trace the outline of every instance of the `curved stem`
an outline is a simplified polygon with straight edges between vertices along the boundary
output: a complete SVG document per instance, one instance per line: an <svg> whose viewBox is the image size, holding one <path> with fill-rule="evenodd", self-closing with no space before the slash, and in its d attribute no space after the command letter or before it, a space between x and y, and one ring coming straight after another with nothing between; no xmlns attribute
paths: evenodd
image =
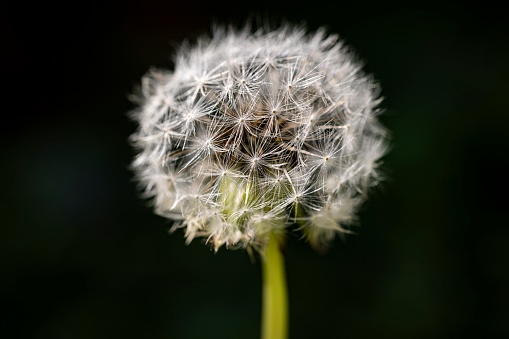
<svg viewBox="0 0 509 339"><path fill-rule="evenodd" d="M263 269L263 292L262 325L262 339L286 339L288 336L288 303L285 274L284 269L284 262L280 247L281 242L272 232L262 261Z"/></svg>

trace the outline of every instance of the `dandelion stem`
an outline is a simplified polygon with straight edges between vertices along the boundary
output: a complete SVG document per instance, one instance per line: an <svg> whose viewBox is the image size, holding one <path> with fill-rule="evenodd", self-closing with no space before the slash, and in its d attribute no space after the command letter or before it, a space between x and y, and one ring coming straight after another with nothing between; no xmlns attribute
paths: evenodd
<svg viewBox="0 0 509 339"><path fill-rule="evenodd" d="M262 339L286 339L288 336L288 304L283 256L280 247L282 240L273 233L271 233L266 249L265 255L262 259L263 273L263 298L262 321Z"/></svg>

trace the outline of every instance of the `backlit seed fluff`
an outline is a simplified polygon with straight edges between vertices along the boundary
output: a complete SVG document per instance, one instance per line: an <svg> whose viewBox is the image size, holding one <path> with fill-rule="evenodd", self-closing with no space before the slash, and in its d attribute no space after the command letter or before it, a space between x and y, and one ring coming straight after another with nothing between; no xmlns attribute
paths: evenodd
<svg viewBox="0 0 509 339"><path fill-rule="evenodd" d="M173 71L151 70L142 79L141 93L136 97L140 107L131 113L139 129L130 137L137 153L132 165L145 196L153 202L156 213L175 220L173 229L183 228L188 241L203 236L216 250L223 245L232 248L251 246L262 250L271 232L284 232L288 228L301 233L314 247L321 248L327 245L351 223L369 188L380 180L377 170L379 160L386 150L386 132L377 119L380 88L370 77L365 75L352 52L341 43L336 35L328 35L322 30L309 35L304 29L285 26L275 30L261 29L252 34L251 30L216 29L211 38L202 38L193 46L183 46L178 50Z"/></svg>

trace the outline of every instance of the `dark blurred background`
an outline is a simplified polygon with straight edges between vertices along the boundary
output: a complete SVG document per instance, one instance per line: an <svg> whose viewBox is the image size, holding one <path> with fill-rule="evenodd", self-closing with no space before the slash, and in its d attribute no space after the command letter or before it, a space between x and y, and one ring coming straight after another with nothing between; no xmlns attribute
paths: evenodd
<svg viewBox="0 0 509 339"><path fill-rule="evenodd" d="M180 42L208 32L212 22L242 24L250 15L307 24L311 31L323 26L340 35L355 50L383 87L385 113L380 119L392 132L391 152L385 158L384 169L388 178L361 210L358 234L336 242L327 254L317 254L295 234L287 240L287 271L290 299L290 338L509 338L509 232L507 214L509 135L509 53L507 13L485 1L475 5L457 1L447 4L436 1L402 5L390 2L258 1L225 2L167 1L148 0L106 4L96 1L76 1L63 4L4 3L0 8L2 100L0 274L0 337L9 338L259 338L261 283L259 261L251 262L247 252L222 249L216 254L198 240L186 247L182 232L168 236L170 222L154 215L139 196L128 167L134 152L126 140L136 127L125 114L135 107L127 98L149 67L172 68L171 55Z"/></svg>

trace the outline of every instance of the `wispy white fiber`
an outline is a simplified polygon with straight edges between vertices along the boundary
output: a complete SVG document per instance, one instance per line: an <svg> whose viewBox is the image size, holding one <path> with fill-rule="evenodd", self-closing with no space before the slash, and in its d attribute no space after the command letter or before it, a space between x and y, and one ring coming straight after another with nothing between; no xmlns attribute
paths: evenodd
<svg viewBox="0 0 509 339"><path fill-rule="evenodd" d="M176 220L174 228L183 228L188 241L203 236L216 250L223 245L232 248L251 246L263 247L271 231L283 231L290 227L300 231L317 248L325 246L338 234L346 232L369 188L379 182L378 163L386 151L386 132L377 119L380 89L370 76L364 74L355 56L335 35L327 35L324 30L308 34L304 28L286 25L276 30L262 29L252 33L250 29L237 30L217 28L210 38L202 38L194 46L184 45L176 55L174 71L152 69L144 76L137 101L141 105L131 114L139 126L131 138L138 153L132 165L145 197L151 200L157 214Z"/></svg>

